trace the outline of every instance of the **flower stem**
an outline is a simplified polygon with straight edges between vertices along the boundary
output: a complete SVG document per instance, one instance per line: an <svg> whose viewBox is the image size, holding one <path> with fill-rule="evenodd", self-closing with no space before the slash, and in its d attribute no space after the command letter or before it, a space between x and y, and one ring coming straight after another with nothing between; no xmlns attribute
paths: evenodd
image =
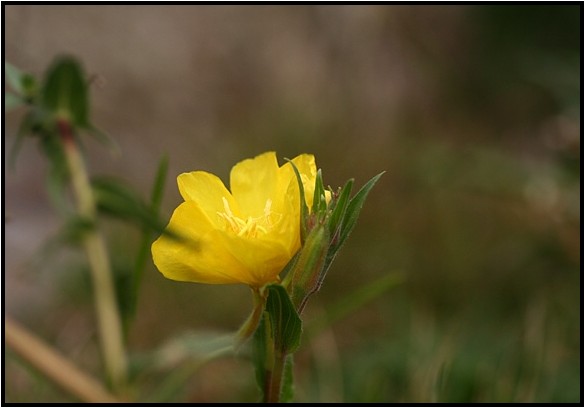
<svg viewBox="0 0 585 408"><path fill-rule="evenodd" d="M103 238L97 229L93 228L84 235L83 244L89 261L94 289L100 340L106 371L113 389L121 391L126 384L127 368L126 357L124 349L121 325L107 249ZM79 215L94 224L96 220L96 204L85 165L78 147L75 142L70 124L62 120L59 124L59 129L71 178L73 190L77 200Z"/></svg>
<svg viewBox="0 0 585 408"><path fill-rule="evenodd" d="M275 350L272 369L266 372L265 382L264 403L276 403L280 402L282 391L282 383L286 359L286 354Z"/></svg>
<svg viewBox="0 0 585 408"><path fill-rule="evenodd" d="M252 312L250 315L240 328L235 337L235 348L237 349L253 335L258 326L263 313L266 301L266 297L262 293L261 289L257 288L251 288L253 293L254 304Z"/></svg>

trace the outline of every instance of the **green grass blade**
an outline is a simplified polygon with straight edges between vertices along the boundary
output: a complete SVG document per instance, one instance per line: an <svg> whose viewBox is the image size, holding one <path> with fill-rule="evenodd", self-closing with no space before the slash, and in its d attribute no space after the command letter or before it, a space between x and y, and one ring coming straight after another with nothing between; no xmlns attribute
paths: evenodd
<svg viewBox="0 0 585 408"><path fill-rule="evenodd" d="M328 309L326 316L315 320L306 330L311 336L315 335L326 327L330 326L341 320L360 308L383 295L389 290L404 282L405 278L402 273L394 272L383 276L375 281L367 283L348 295L343 296L341 300L336 303Z"/></svg>

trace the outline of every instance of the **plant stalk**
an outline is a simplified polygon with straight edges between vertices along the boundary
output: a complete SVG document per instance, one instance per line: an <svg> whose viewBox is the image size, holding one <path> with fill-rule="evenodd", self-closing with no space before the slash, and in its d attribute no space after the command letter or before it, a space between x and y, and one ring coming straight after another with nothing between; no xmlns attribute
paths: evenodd
<svg viewBox="0 0 585 408"><path fill-rule="evenodd" d="M257 288L251 288L253 293L254 306L250 315L237 332L235 338L235 348L237 349L253 335L258 326L263 313L266 301L266 297L262 293L261 289Z"/></svg>
<svg viewBox="0 0 585 408"><path fill-rule="evenodd" d="M5 325L4 330L5 344L20 356L61 387L84 402L91 403L117 403L121 402L108 392L98 381L79 369L69 360L25 328L9 317L5 317Z"/></svg>
<svg viewBox="0 0 585 408"><path fill-rule="evenodd" d="M121 323L107 250L104 240L97 228L93 228L84 235L83 244L91 268L100 341L106 372L114 390L120 391L126 386L127 370L127 365L124 347ZM77 202L79 215L95 225L96 219L96 203L84 162L78 147L75 141L71 127L68 122L60 121L59 129L71 178L72 186Z"/></svg>
<svg viewBox="0 0 585 408"><path fill-rule="evenodd" d="M272 370L268 371L266 377L265 391L264 396L265 398L264 403L277 403L281 402L280 400L282 392L282 383L286 359L286 354L281 352L275 351Z"/></svg>

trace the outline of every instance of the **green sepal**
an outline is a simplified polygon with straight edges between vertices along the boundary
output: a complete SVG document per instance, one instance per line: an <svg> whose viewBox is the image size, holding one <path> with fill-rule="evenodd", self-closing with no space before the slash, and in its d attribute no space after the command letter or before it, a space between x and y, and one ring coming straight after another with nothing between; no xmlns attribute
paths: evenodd
<svg viewBox="0 0 585 408"><path fill-rule="evenodd" d="M329 235L326 227L318 223L310 232L302 249L298 260L293 271L293 275L289 291L291 293L292 301L299 314L303 309L308 297L318 289L318 284L328 251L329 245Z"/></svg>
<svg viewBox="0 0 585 408"><path fill-rule="evenodd" d="M302 250L298 250L295 254L289 261L280 273L282 278L281 285L288 291L290 283L292 282L293 275L294 273L294 269L299 258Z"/></svg>
<svg viewBox="0 0 585 408"><path fill-rule="evenodd" d="M281 285L275 284L266 286L267 294L266 311L270 319L271 333L275 347L283 354L294 352L299 346L302 330L302 322L286 290Z"/></svg>
<svg viewBox="0 0 585 408"><path fill-rule="evenodd" d="M313 200L312 213L316 215L318 219L322 219L325 217L327 209L327 202L325 196L325 190L322 178L322 174L321 169L319 169L316 176L314 192Z"/></svg>
<svg viewBox="0 0 585 408"><path fill-rule="evenodd" d="M370 191L384 172L383 172L370 179L350 201L349 198L354 181L350 178L341 191L337 202L330 216L328 226L331 233L331 242L326 255L324 263L319 276L315 285L314 292L319 290L334 259L345 241L356 224L359 214Z"/></svg>
<svg viewBox="0 0 585 408"><path fill-rule="evenodd" d="M300 204L301 218L300 222L301 238L301 245L304 244L307 234L307 222L309 214L309 210L305 198L305 194L301 176L299 171L295 164L289 159L285 158L286 161L290 163L293 168L297 181L299 187L300 197Z"/></svg>
<svg viewBox="0 0 585 408"><path fill-rule="evenodd" d="M83 73L81 66L74 58L68 57L61 57L54 62L47 72L42 88L41 99L41 104L44 109L56 117L67 120L76 126L85 128L89 125L89 109L87 85Z"/></svg>

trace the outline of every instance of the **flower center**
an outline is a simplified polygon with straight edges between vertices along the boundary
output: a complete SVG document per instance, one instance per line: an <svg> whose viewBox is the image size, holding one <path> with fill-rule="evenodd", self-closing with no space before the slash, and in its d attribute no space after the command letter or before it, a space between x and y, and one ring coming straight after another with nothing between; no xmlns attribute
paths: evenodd
<svg viewBox="0 0 585 408"><path fill-rule="evenodd" d="M266 234L271 227L273 226L274 220L272 219L275 214L271 209L272 205L272 199L267 199L262 215L258 217L253 217L249 216L245 219L243 219L233 214L233 213L226 198L222 197L224 208L224 212L217 212L218 215L225 223L226 230L230 231L239 236L243 236L249 238L255 238L260 234Z"/></svg>

